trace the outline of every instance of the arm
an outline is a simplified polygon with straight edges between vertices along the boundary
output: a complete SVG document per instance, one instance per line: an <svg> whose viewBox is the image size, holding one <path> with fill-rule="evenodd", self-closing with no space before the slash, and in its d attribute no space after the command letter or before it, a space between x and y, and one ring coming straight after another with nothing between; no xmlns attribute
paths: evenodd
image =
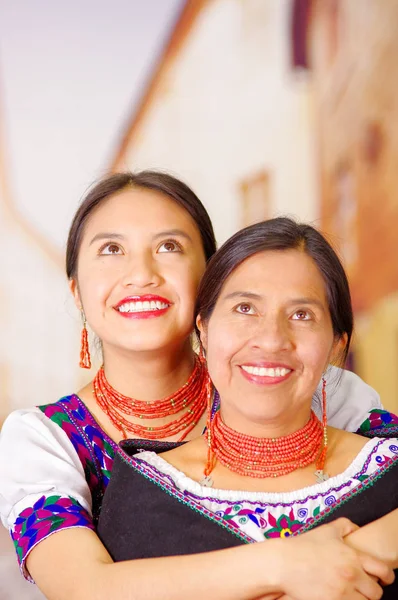
<svg viewBox="0 0 398 600"><path fill-rule="evenodd" d="M147 559L114 563L94 532L82 529L63 531L51 536L34 548L27 560L27 567L32 577L49 600L106 600L117 597L126 600L198 600L250 600L278 590L277 577L279 566L275 557L268 551L261 557L267 561L268 583L264 583L263 563L254 545L221 551L187 556Z"/></svg>
<svg viewBox="0 0 398 600"><path fill-rule="evenodd" d="M349 600L362 597L372 600L379 598L381 589L362 569L390 584L393 576L382 562L367 557L363 565L357 554L343 542L343 536L355 527L346 519L338 520L296 538L271 540L230 549L187 556L147 559L113 563L95 533L86 529L63 530L44 540L33 549L26 560L29 571L49 600L107 600L116 596L128 600L219 600L275 600L286 594L296 600Z"/></svg>
<svg viewBox="0 0 398 600"><path fill-rule="evenodd" d="M383 517L363 527L352 533L345 538L346 543L351 547L357 550L365 552L386 562L392 569L398 569L398 508Z"/></svg>

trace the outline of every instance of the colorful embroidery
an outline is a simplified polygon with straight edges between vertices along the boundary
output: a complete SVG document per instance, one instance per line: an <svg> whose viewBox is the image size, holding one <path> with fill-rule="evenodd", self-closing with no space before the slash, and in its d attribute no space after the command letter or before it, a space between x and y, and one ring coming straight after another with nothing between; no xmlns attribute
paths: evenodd
<svg viewBox="0 0 398 600"><path fill-rule="evenodd" d="M70 497L62 497L58 495L54 495L48 497L42 496L33 506L26 509L20 514L15 523L14 529L11 534L16 552L20 563L22 564L31 550L37 543L50 535L54 532L70 527L87 527L94 530L94 526L90 515L77 501Z"/></svg>
<svg viewBox="0 0 398 600"><path fill-rule="evenodd" d="M302 526L302 522L294 518L294 512L291 508L289 515L283 514L276 520L274 516L270 512L268 515L268 523L274 527L264 532L264 537L269 538L281 538L288 537L299 530Z"/></svg>
<svg viewBox="0 0 398 600"><path fill-rule="evenodd" d="M115 451L118 447L102 430L79 398L75 394L60 399L57 403L37 407L50 419L61 427L71 441L81 461L89 487L92 491L99 486L104 490L109 482L110 474L114 459Z"/></svg>
<svg viewBox="0 0 398 600"><path fill-rule="evenodd" d="M211 491L202 487L200 493L194 493L187 483L185 476L180 480L175 469L167 468L163 459L150 453L141 453L130 459L121 457L148 479L191 508L207 516L214 515L214 520L239 536L245 535L244 541L253 540L260 541L264 539L286 537L296 534L309 524L315 522L324 515L328 514L348 498L364 489L398 460L398 444L388 440L375 440L363 458L363 463L359 465L357 471L351 472L351 476L338 476L333 487L321 484L312 486L313 494L300 494L292 501L284 503L285 494L271 494L280 498L278 502L272 502L264 498L270 494L263 494L264 499L250 500L247 493L243 492L238 500L228 499L228 492L223 493L220 499L217 490L211 497ZM237 498L237 492L231 492L232 496Z"/></svg>
<svg viewBox="0 0 398 600"><path fill-rule="evenodd" d="M369 413L369 415L361 425L358 431L359 434L369 437L391 437L398 434L398 416L383 409L372 409Z"/></svg>
<svg viewBox="0 0 398 600"><path fill-rule="evenodd" d="M56 531L72 527L87 527L94 530L98 519L104 492L108 484L115 454L119 447L106 435L95 421L91 414L76 395L63 397L56 403L38 407L48 418L59 426L67 435L80 459L92 497L92 516L74 499L70 497L53 496L40 498L33 506L24 510L17 519L11 534L19 561L26 577L24 562L29 552L35 545Z"/></svg>

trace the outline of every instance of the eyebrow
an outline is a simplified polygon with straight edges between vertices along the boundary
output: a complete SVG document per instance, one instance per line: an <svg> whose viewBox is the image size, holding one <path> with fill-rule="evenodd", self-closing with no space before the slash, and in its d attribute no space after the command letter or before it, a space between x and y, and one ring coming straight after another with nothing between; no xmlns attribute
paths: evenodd
<svg viewBox="0 0 398 600"><path fill-rule="evenodd" d="M259 294L258 294L251 292L240 291L236 291L226 295L223 299L225 300L229 299L242 298L248 298L256 300L260 300L264 297Z"/></svg>
<svg viewBox="0 0 398 600"><path fill-rule="evenodd" d="M113 232L102 232L95 235L90 242L90 246L95 242L99 240L108 239L124 239L124 237L126 237L121 234Z"/></svg>
<svg viewBox="0 0 398 600"><path fill-rule="evenodd" d="M300 298L291 299L290 304L304 304L309 305L316 306L322 310L323 312L325 308L325 307L323 303L319 300L315 298L302 297Z"/></svg>
<svg viewBox="0 0 398 600"><path fill-rule="evenodd" d="M223 297L224 300L239 298L247 298L255 300L263 300L264 296L252 292L240 291L235 291L237 292L232 292ZM304 297L300 297L289 300L289 304L292 305L299 304L316 306L324 312L324 306L322 302L314 298Z"/></svg>
<svg viewBox="0 0 398 600"><path fill-rule="evenodd" d="M178 236L184 238L192 243L192 239L187 233L182 230L178 229L169 229L171 230L166 230L158 233L153 236L154 240L165 237L170 236ZM100 232L93 237L89 245L91 246L94 242L105 239L116 239L121 240L125 239L125 236L119 233L113 232Z"/></svg>
<svg viewBox="0 0 398 600"><path fill-rule="evenodd" d="M192 242L192 238L184 231L180 229L169 229L171 230L166 230L158 233L154 235L153 239L158 239L163 237L172 236L177 236L182 237L191 242Z"/></svg>

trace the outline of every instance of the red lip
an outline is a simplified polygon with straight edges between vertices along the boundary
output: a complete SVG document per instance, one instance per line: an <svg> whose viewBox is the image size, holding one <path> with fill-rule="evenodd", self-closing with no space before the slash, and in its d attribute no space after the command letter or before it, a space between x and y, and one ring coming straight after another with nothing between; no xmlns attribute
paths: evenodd
<svg viewBox="0 0 398 600"><path fill-rule="evenodd" d="M164 303L171 305L171 301L163 297L156 295L148 294L143 295L137 295L126 297L117 303L113 308L117 309L124 304L129 302L133 302L142 301L140 302L149 301L156 301ZM161 309L164 310L166 309Z"/></svg>
<svg viewBox="0 0 398 600"><path fill-rule="evenodd" d="M241 373L246 379L252 383L262 386L270 386L282 383L286 381L292 374L294 370L290 366L280 363L258 362L246 362L242 365L248 366L270 368L282 368L289 369L289 373L285 375L281 376L273 376L275 377L256 375L248 372L243 369L241 364L239 367Z"/></svg>

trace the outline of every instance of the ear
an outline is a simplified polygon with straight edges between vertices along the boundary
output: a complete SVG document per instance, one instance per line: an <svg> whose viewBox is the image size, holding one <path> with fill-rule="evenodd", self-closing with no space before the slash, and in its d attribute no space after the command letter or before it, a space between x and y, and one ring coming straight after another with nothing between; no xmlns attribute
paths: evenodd
<svg viewBox="0 0 398 600"><path fill-rule="evenodd" d="M340 338L336 338L331 353L329 361L332 365L340 366L341 362L341 358L346 347L348 339L346 332Z"/></svg>
<svg viewBox="0 0 398 600"><path fill-rule="evenodd" d="M78 310L81 311L83 310L77 280L75 279L70 279L69 282L69 287L74 299L75 304Z"/></svg>
<svg viewBox="0 0 398 600"><path fill-rule="evenodd" d="M207 333L206 328L199 314L196 319L196 325L199 330L200 334L200 341L206 353L207 349Z"/></svg>

